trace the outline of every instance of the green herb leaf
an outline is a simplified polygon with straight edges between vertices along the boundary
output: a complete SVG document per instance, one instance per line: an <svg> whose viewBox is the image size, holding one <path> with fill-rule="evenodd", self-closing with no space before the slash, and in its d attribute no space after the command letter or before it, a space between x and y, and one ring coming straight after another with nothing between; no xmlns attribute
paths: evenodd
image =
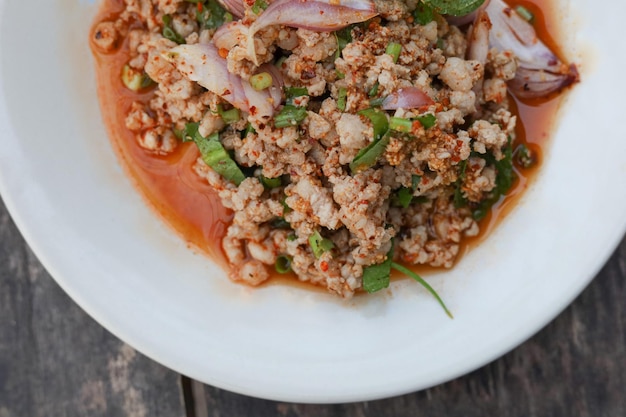
<svg viewBox="0 0 626 417"><path fill-rule="evenodd" d="M308 91L306 87L285 87L284 89L287 99L292 99L296 97L304 96L308 96L309 95Z"/></svg>
<svg viewBox="0 0 626 417"><path fill-rule="evenodd" d="M389 127L389 122L386 113L376 109L369 108L369 109L362 110L357 113L358 114L369 118L373 126L373 132L374 140L378 140L388 131Z"/></svg>
<svg viewBox="0 0 626 417"><path fill-rule="evenodd" d="M411 187L414 192L415 190L416 192L417 188L421 182L422 177L418 175L412 175L412 182Z"/></svg>
<svg viewBox="0 0 626 417"><path fill-rule="evenodd" d="M312 250L315 257L319 259L323 253L332 250L335 246L333 242L330 239L324 238L320 235L319 231L315 231L309 238L309 244Z"/></svg>
<svg viewBox="0 0 626 417"><path fill-rule="evenodd" d="M416 8L413 13L414 18L417 23L421 25L425 25L431 22L435 19L435 13L433 8L424 3L419 2Z"/></svg>
<svg viewBox="0 0 626 417"><path fill-rule="evenodd" d="M370 90L369 89L368 96L371 97L375 97L378 93L379 87L379 83L378 80Z"/></svg>
<svg viewBox="0 0 626 417"><path fill-rule="evenodd" d="M192 1L196 3L201 2L202 6L200 10L196 11L196 18L201 28L208 29L213 29L218 28L228 21L232 21L232 15L225 10L218 2L217 0L203 0L199 1Z"/></svg>
<svg viewBox="0 0 626 417"><path fill-rule="evenodd" d="M423 3L430 7L436 12L440 14L444 14L456 16L463 16L472 12L482 5L485 0L422 0Z"/></svg>
<svg viewBox="0 0 626 417"><path fill-rule="evenodd" d="M400 264L393 262L391 264L391 268L395 269L400 272L412 278L419 283L434 297L444 310L447 315L451 318L453 318L452 313L448 309L443 301L436 291L422 278L419 275Z"/></svg>
<svg viewBox="0 0 626 417"><path fill-rule="evenodd" d="M458 164L459 168L459 172L457 180L455 184L454 202L454 206L457 208L465 207L467 205L467 201L462 192L462 187L466 177L466 172L468 160L463 160Z"/></svg>
<svg viewBox="0 0 626 417"><path fill-rule="evenodd" d="M405 187L401 187L392 197L391 204L398 207L408 208L411 203L413 199L413 194L411 189Z"/></svg>
<svg viewBox="0 0 626 417"><path fill-rule="evenodd" d="M394 243L392 239L391 247L386 256L386 259L382 263L368 266L363 269L362 285L363 289L369 293L373 293L388 287L390 282L391 265L393 260L394 247Z"/></svg>

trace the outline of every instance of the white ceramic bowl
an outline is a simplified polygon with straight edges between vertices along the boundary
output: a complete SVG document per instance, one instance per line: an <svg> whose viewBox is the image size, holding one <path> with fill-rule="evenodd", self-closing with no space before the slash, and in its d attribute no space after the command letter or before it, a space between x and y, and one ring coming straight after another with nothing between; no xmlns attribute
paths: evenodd
<svg viewBox="0 0 626 417"><path fill-rule="evenodd" d="M117 162L101 122L87 34L96 7L92 2L72 0L0 0L0 191L20 230L54 278L87 312L117 336L154 359L182 373L218 387L263 398L304 402L338 402L373 399L414 391L454 378L489 362L522 342L556 316L593 279L626 230L626 139L621 125L626 84L623 80L624 48L619 43L626 3L615 0L604 2L601 8L591 0L562 1L570 33L570 56L582 62L582 82L570 97L540 175L519 204L483 245L472 251L453 271L428 278L456 315L452 321L420 286L408 281L395 283L388 292L344 302L326 294L275 285L257 291L230 283L223 272L202 256L195 255L146 207Z"/></svg>

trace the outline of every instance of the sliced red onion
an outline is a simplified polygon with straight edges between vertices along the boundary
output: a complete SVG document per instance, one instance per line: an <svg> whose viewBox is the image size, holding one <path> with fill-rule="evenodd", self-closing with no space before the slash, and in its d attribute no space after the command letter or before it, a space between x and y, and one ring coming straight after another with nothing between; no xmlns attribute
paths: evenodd
<svg viewBox="0 0 626 417"><path fill-rule="evenodd" d="M261 120L272 117L274 112L274 101L267 90L257 91L249 83L238 76L228 71L226 60L220 56L216 47L212 44L196 44L190 45L185 44L175 47L165 54L165 58L176 66L177 70L188 79L197 83L223 98L237 108L250 114L254 119Z"/></svg>
<svg viewBox="0 0 626 417"><path fill-rule="evenodd" d="M575 66L562 63L559 59L538 37L533 26L501 0L492 0L486 10L493 24L493 28L490 32L490 44L500 50L510 50L518 57L518 69L515 79L508 83L510 91L517 96L529 98L546 96L578 81L580 77Z"/></svg>
<svg viewBox="0 0 626 417"><path fill-rule="evenodd" d="M434 104L434 102L430 97L417 87L405 87L407 88L402 88L392 93L386 97L382 104L382 109L387 110L395 110L400 108L405 109L413 109Z"/></svg>
<svg viewBox="0 0 626 417"><path fill-rule="evenodd" d="M245 45L247 41L248 37L249 28L240 21L235 21L223 25L216 31L212 39L213 42L218 49L223 49L230 50L237 45Z"/></svg>
<svg viewBox="0 0 626 417"><path fill-rule="evenodd" d="M218 0L219 3L228 11L238 18L244 17L245 13L245 8L243 0Z"/></svg>
<svg viewBox="0 0 626 417"><path fill-rule="evenodd" d="M252 61L258 64L254 44L254 35L263 28L274 25L281 25L318 31L335 31L343 28L351 24L365 21L377 15L376 8L373 1L367 0L276 0L253 22L249 29L247 52Z"/></svg>
<svg viewBox="0 0 626 417"><path fill-rule="evenodd" d="M490 39L489 41L490 32L492 25L489 15L485 11L481 11L478 15L475 22L469 34L468 49L466 55L468 59L477 61L484 65L486 63L490 46L489 45Z"/></svg>
<svg viewBox="0 0 626 417"><path fill-rule="evenodd" d="M472 12L464 16L458 16L446 15L446 19L449 24L460 27L474 22L481 11L485 10L491 0L486 0L479 8Z"/></svg>

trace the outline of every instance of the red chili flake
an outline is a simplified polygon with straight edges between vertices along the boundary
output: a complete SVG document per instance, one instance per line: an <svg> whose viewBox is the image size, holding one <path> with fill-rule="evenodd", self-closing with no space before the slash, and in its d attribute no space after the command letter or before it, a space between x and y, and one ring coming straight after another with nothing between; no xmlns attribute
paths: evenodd
<svg viewBox="0 0 626 417"><path fill-rule="evenodd" d="M200 11L200 14L203 10L203 4L200 2L197 3L197 9L199 13Z"/></svg>
<svg viewBox="0 0 626 417"><path fill-rule="evenodd" d="M255 114L256 116L257 110L256 106L250 106L249 111L250 109L250 114L254 116Z"/></svg>
<svg viewBox="0 0 626 417"><path fill-rule="evenodd" d="M219 56L225 59L226 58L227 58L229 51L225 48L220 48L218 51Z"/></svg>
<svg viewBox="0 0 626 417"><path fill-rule="evenodd" d="M327 272L329 268L328 262L324 261L320 262L320 268L323 272Z"/></svg>

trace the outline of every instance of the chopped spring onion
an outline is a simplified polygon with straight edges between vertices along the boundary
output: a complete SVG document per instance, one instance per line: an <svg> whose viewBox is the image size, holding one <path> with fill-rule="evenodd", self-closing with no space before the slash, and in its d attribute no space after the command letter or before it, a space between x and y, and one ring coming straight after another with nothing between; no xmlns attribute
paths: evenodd
<svg viewBox="0 0 626 417"><path fill-rule="evenodd" d="M363 269L362 285L364 290L370 293L376 292L388 287L390 282L390 278L392 259L391 254L388 254L386 259L383 263L368 266Z"/></svg>
<svg viewBox="0 0 626 417"><path fill-rule="evenodd" d="M315 231L309 238L308 240L311 248L315 257L319 259L322 255L322 254L331 250L335 247L334 243L330 239L324 238L320 235L319 231Z"/></svg>
<svg viewBox="0 0 626 417"><path fill-rule="evenodd" d="M234 108L227 110L223 110L223 109L222 105L218 105L218 113L224 122L224 123L229 124L234 123L240 120L241 118L241 113L239 109L235 108Z"/></svg>
<svg viewBox="0 0 626 417"><path fill-rule="evenodd" d="M273 82L272 76L267 72L262 72L257 74L252 75L249 80L250 84L255 90L260 91L264 90L272 86Z"/></svg>
<svg viewBox="0 0 626 417"><path fill-rule="evenodd" d="M387 97L385 96L386 97L381 97L369 100L371 101L369 102L371 107L378 107L382 106Z"/></svg>
<svg viewBox="0 0 626 417"><path fill-rule="evenodd" d="M387 131L389 127L389 124L386 113L376 109L369 108L359 111L358 114L369 118L372 123L373 127L374 140L380 139Z"/></svg>
<svg viewBox="0 0 626 417"><path fill-rule="evenodd" d="M387 45L386 50L386 54L388 54L392 56L394 64L395 63L397 63L401 53L402 49L402 45L398 43L392 42L391 42Z"/></svg>
<svg viewBox="0 0 626 417"><path fill-rule="evenodd" d="M246 178L241 170L222 145L219 139L219 133L215 133L206 138L199 133L199 123L187 123L181 134L182 140L195 142L200 152L204 162L215 171L227 180L239 185Z"/></svg>
<svg viewBox="0 0 626 417"><path fill-rule="evenodd" d="M249 133L256 133L256 131L252 125L251 123L247 123L247 124L243 132L243 138L247 137Z"/></svg>
<svg viewBox="0 0 626 417"><path fill-rule="evenodd" d="M214 29L218 28L224 24L233 20L233 15L225 10L219 3L217 0L186 0L186 1L199 4L196 14L196 19L199 24L201 29Z"/></svg>
<svg viewBox="0 0 626 417"><path fill-rule="evenodd" d="M289 105L285 105L281 110L274 118L274 126L277 128L283 128L291 126L295 126L299 124L306 118L307 114L306 108Z"/></svg>
<svg viewBox="0 0 626 417"><path fill-rule="evenodd" d="M335 72L337 79L342 80L340 79L345 79L345 75L344 73L339 71L340 70L335 70Z"/></svg>
<svg viewBox="0 0 626 417"><path fill-rule="evenodd" d="M338 89L337 107L338 109L343 112L345 111L347 102L347 89L346 87L342 87Z"/></svg>
<svg viewBox="0 0 626 417"><path fill-rule="evenodd" d="M308 91L306 87L286 87L284 88L285 92L285 96L286 95L288 99L303 96L307 96L309 95Z"/></svg>
<svg viewBox="0 0 626 417"><path fill-rule="evenodd" d="M291 268L292 258L289 256L285 255L282 255L278 256L275 262L275 269L278 273L283 274L285 274L291 272Z"/></svg>
<svg viewBox="0 0 626 417"><path fill-rule="evenodd" d="M124 65L122 72L121 78L123 83L128 89L136 92L144 88L151 86L155 82L144 72L140 72L132 68L128 65Z"/></svg>
<svg viewBox="0 0 626 417"><path fill-rule="evenodd" d="M162 36L178 44L182 44L185 43L185 39L179 34L171 27L172 20L172 16L165 14L162 19L163 23Z"/></svg>
<svg viewBox="0 0 626 417"><path fill-rule="evenodd" d="M459 208L467 206L467 201L463 193L462 188L466 177L467 163L468 163L467 159L462 161L458 163L459 168L459 172L455 186L455 191L453 200L455 208Z"/></svg>
<svg viewBox="0 0 626 417"><path fill-rule="evenodd" d="M394 262L391 263L391 268L395 269L400 272L407 275L412 278L419 283L429 292L432 294L444 310L447 315L451 318L453 318L452 313L448 309L443 301L436 291L422 278L417 274L404 266Z"/></svg>
<svg viewBox="0 0 626 417"><path fill-rule="evenodd" d="M267 2L263 0L256 0L253 5L251 10L254 14L258 15L269 6Z"/></svg>
<svg viewBox="0 0 626 417"><path fill-rule="evenodd" d="M378 159L384 152L390 141L389 135L385 134L381 139L373 141L365 148L358 152L354 159L349 165L352 173L356 174L365 170L375 165Z"/></svg>
<svg viewBox="0 0 626 417"><path fill-rule="evenodd" d="M427 115L417 117L416 119L420 122L425 129L429 129L436 125L437 120L435 115L431 114L425 114Z"/></svg>
<svg viewBox="0 0 626 417"><path fill-rule="evenodd" d="M519 15L525 20L530 23L534 22L534 14L527 9L526 7L520 5L515 8L515 9L518 15Z"/></svg>
<svg viewBox="0 0 626 417"><path fill-rule="evenodd" d="M290 223L283 218L285 217L278 217L271 221L271 225L272 229L277 229L292 230Z"/></svg>
<svg viewBox="0 0 626 417"><path fill-rule="evenodd" d="M389 129L404 133L410 133L412 130L413 123L410 119L406 119L397 117L391 117L389 121Z"/></svg>

